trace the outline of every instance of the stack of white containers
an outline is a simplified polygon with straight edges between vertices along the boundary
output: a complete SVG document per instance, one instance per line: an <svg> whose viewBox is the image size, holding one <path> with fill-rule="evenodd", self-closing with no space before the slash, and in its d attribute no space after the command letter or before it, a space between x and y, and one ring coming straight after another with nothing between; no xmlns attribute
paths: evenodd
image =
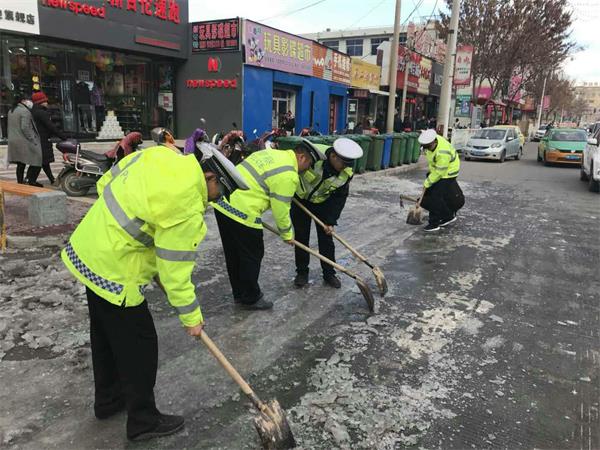
<svg viewBox="0 0 600 450"><path fill-rule="evenodd" d="M124 135L123 131L113 111L108 111L105 120L97 137L98 140L107 139L121 139Z"/></svg>

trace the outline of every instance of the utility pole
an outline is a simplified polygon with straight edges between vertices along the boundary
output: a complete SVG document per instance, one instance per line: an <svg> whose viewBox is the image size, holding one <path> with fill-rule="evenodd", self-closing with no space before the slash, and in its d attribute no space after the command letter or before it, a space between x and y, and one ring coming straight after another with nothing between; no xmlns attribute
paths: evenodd
<svg viewBox="0 0 600 450"><path fill-rule="evenodd" d="M405 48L404 61L405 61L404 72L404 77L402 94L401 107L400 118L403 122L405 119L406 103L409 68L410 60L409 41L407 38L407 44Z"/></svg>
<svg viewBox="0 0 600 450"><path fill-rule="evenodd" d="M451 98L454 74L454 67L456 52L460 4L460 0L453 0L449 31L447 41L447 49L445 57L445 61L443 75L443 80L437 124L443 126L443 137L448 137L449 118Z"/></svg>
<svg viewBox="0 0 600 450"><path fill-rule="evenodd" d="M542 95L540 100L538 116L537 121L536 131L540 128L541 122L541 118L544 105L545 89L546 91L547 75L544 79L543 86Z"/></svg>
<svg viewBox="0 0 600 450"><path fill-rule="evenodd" d="M387 115L386 128L386 132L389 133L393 132L394 117L397 80L398 52L400 28L400 14L401 0L396 0L394 29L390 52L391 51L389 67L389 91Z"/></svg>

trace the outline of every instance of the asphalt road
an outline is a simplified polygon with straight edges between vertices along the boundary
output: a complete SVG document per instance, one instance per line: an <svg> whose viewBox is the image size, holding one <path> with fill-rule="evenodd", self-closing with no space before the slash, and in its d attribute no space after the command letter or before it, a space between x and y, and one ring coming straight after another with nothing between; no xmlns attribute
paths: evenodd
<svg viewBox="0 0 600 450"><path fill-rule="evenodd" d="M600 276L600 195L588 192L576 168L545 167L535 162L535 145L528 143L524 160L503 162L463 162L460 181L468 201L454 226L435 234L424 234L420 228L405 224L406 211L398 206L398 192L417 194L424 174L357 177L338 231L383 269L390 289L384 299L378 298L377 314L370 315L352 279L344 277L342 289L334 290L322 284L317 263L312 263L311 286L301 290L293 289L293 251L268 235L261 280L266 297L276 303L273 312L240 312L232 304L214 217L208 215L209 232L199 258L196 278L208 332L263 399L277 398L285 408L300 446L307 449L356 448L560 448L589 449L600 448ZM125 414L97 422L92 412L92 378L87 341L86 307L79 288L68 279L53 254L33 252L5 256L1 266L0 334L15 341L0 363L0 444L22 448L258 448L250 405L202 346L185 335L165 300L155 290L148 295L159 335L160 360L156 394L159 410L186 415L187 425L182 433L144 445L127 443L124 433ZM339 262L356 271L375 288L369 269L338 248ZM39 344L48 335L55 345ZM39 303L51 293L55 301Z"/></svg>

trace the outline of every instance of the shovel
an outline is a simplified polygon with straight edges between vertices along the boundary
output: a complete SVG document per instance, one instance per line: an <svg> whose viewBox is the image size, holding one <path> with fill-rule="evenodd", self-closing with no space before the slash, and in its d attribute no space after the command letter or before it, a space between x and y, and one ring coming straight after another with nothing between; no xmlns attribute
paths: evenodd
<svg viewBox="0 0 600 450"><path fill-rule="evenodd" d="M415 225L419 225L423 223L423 208L420 207L420 200L410 196L402 194L400 194L400 204L401 208L404 208L404 204L403 200L407 200L415 203L416 205L409 210L406 221L407 224Z"/></svg>
<svg viewBox="0 0 600 450"><path fill-rule="evenodd" d="M372 264L361 254L348 243L340 236L334 232L331 232L332 236L336 238L340 243L350 250L353 255L362 262L371 268L381 295L382 297L387 293L388 289L387 283L384 275L382 271L379 267ZM326 225L322 221L300 202L294 198L293 200L295 204L314 220L320 226L325 229Z"/></svg>
<svg viewBox="0 0 600 450"><path fill-rule="evenodd" d="M260 400L251 388L230 363L204 331L199 335L201 340L226 371L231 378L235 381L257 409L260 414L254 418L254 424L261 440L263 448L267 450L276 450L291 449L295 447L296 443L291 430L284 413L277 400L272 400L266 403Z"/></svg>
<svg viewBox="0 0 600 450"><path fill-rule="evenodd" d="M368 306L370 312L374 312L375 300L373 294L368 286L360 277L338 264L325 257L316 251L293 239L291 239L292 244L323 261L343 273L354 279ZM263 222L262 224L264 228L278 235L280 234L275 228Z"/></svg>

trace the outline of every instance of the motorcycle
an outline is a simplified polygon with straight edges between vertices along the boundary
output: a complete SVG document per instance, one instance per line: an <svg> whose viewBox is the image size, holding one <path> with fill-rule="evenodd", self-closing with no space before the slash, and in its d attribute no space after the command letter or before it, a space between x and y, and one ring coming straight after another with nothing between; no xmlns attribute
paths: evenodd
<svg viewBox="0 0 600 450"><path fill-rule="evenodd" d="M141 138L141 134L133 132L124 137L115 148L102 154L93 151L82 149L80 143L74 139L70 139L56 143L56 147L62 154L64 166L57 178L57 181L61 188L68 196L75 197L85 196L91 188L95 186L97 182L119 159L127 154L137 150L138 146L142 143ZM125 152L119 152L126 146ZM139 137L132 142L132 137Z"/></svg>
<svg viewBox="0 0 600 450"><path fill-rule="evenodd" d="M212 139L212 143L216 145L221 152L234 164L238 164L247 157L249 153L245 141L245 137L243 131L237 129L237 125L235 122L232 124L234 128L226 134L222 132L215 134Z"/></svg>
<svg viewBox="0 0 600 450"><path fill-rule="evenodd" d="M312 136L321 136L322 134L318 131L311 127L305 127L300 131L299 136L303 137Z"/></svg>
<svg viewBox="0 0 600 450"><path fill-rule="evenodd" d="M274 140L274 138L288 136L285 130L278 128L274 128L271 130L265 131L259 138L256 133L256 128L254 131L255 139L247 145L251 152L260 150L273 148L277 148L277 144Z"/></svg>

